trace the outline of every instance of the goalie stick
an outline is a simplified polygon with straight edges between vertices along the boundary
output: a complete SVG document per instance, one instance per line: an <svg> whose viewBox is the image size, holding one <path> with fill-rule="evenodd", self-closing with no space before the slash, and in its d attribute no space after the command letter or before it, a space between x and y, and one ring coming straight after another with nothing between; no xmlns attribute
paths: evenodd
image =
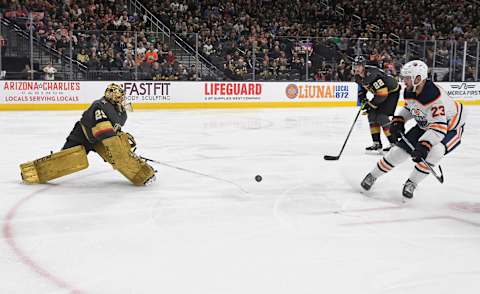
<svg viewBox="0 0 480 294"><path fill-rule="evenodd" d="M144 159L144 160L152 162L161 165L178 170L189 173L201 176L220 181L231 184L235 186L243 192L247 194L248 194L248 190L247 192L243 187L236 183L232 181L203 173L192 170L185 168L176 166L166 163L140 156L140 158Z"/></svg>

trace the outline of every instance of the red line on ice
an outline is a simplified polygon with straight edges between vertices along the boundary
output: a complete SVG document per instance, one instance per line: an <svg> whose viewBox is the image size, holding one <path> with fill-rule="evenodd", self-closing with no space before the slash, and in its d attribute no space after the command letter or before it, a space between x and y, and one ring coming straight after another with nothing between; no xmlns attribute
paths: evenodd
<svg viewBox="0 0 480 294"><path fill-rule="evenodd" d="M20 247L16 242L14 233L12 228L12 222L21 206L23 205L37 195L51 188L52 186L36 191L18 201L10 210L6 216L4 220L3 231L3 235L6 241L9 246L20 260L23 263L37 274L53 283L60 288L69 290L69 292L77 294L84 293L68 283L62 279L56 276L47 270L42 266L36 262L23 250Z"/></svg>

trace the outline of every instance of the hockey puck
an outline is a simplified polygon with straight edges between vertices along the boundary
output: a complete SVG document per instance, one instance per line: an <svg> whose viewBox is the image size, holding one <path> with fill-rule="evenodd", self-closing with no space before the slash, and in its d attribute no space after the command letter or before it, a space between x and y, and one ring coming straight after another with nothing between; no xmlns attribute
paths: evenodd
<svg viewBox="0 0 480 294"><path fill-rule="evenodd" d="M255 178L255 179L257 182L261 182L262 181L262 177L260 175L256 175Z"/></svg>

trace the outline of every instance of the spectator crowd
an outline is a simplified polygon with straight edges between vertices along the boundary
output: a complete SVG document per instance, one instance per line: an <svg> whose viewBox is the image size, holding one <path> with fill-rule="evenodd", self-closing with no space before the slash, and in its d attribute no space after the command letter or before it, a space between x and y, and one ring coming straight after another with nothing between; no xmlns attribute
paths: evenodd
<svg viewBox="0 0 480 294"><path fill-rule="evenodd" d="M159 80L194 80L198 79L195 67L188 67L178 62L172 48L165 44L159 34L145 31L146 20L138 14L128 12L127 0L85 0L75 1L53 0L18 0L10 1L4 13L5 17L23 24L27 30L31 25L26 19L31 11L33 18L32 26L36 37L49 47L67 56L71 54L78 61L87 67L91 77L101 78L105 77L105 72L109 73L108 77L148 79Z"/></svg>
<svg viewBox="0 0 480 294"><path fill-rule="evenodd" d="M453 41L478 41L480 33L480 8L478 2L441 0L435 1L351 0L335 1L295 0L256 0L195 0L167 1L158 2L144 1L145 5L180 36L193 44L195 32L204 55L227 71L232 78L243 79L254 67L258 77L266 79L303 79L308 70L310 78L315 80L334 79L350 79L350 60L357 55L365 55L372 62L395 76L398 72L399 65L409 58L423 58L429 64L433 63L433 41L437 41L438 67L449 63L448 54ZM428 48L423 52L422 45Z"/></svg>

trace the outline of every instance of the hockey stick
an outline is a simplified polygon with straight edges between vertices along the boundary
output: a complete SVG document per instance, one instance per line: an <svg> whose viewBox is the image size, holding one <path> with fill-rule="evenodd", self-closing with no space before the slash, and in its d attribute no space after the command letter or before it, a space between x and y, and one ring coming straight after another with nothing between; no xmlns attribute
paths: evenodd
<svg viewBox="0 0 480 294"><path fill-rule="evenodd" d="M437 180L441 183L445 182L444 181L444 178L442 169L440 165L437 167L439 167L440 175L434 170L432 165L427 162L426 161L425 159L421 158L422 161L428 168L432 173ZM405 136L402 131L401 133L400 131L400 137L401 135L402 139L412 151L415 149L414 147Z"/></svg>
<svg viewBox="0 0 480 294"><path fill-rule="evenodd" d="M350 129L345 140L341 149L338 155L336 156L328 155L324 155L324 159L327 160L338 160L343 152L344 149L352 131L355 124L362 110L364 105L362 103L362 105L359 109Z"/></svg>
<svg viewBox="0 0 480 294"><path fill-rule="evenodd" d="M214 176L206 174L192 170L181 167L176 166L166 163L140 156L140 158L144 159L144 160L152 162L161 165L178 170L189 173L201 176L220 181L231 184L235 186L243 192L248 194L248 191L247 191L241 186L229 180L224 179Z"/></svg>

